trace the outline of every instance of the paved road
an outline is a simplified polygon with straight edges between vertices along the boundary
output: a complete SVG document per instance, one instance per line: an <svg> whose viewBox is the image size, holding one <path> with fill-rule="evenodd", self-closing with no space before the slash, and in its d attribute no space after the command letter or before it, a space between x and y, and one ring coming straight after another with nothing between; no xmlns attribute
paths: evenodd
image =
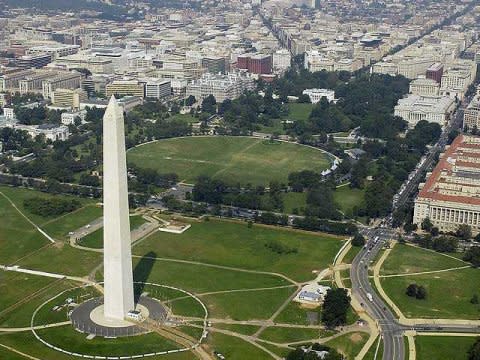
<svg viewBox="0 0 480 360"><path fill-rule="evenodd" d="M368 238L367 248L363 248L355 258L350 269L350 273L352 284L352 294L358 299L369 314L378 324L380 328L384 343L384 349L383 360L404 360L405 354L405 350L403 338L403 327L397 323L396 317L373 289L369 281L368 274L368 266L382 247L385 241L391 238L390 232L380 230L364 228L364 235ZM371 295L371 300L368 299Z"/></svg>

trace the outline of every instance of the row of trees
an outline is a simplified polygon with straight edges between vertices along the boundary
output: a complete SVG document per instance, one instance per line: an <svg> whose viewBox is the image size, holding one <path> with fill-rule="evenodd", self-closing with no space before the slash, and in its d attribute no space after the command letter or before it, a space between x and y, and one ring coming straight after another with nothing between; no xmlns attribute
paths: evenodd
<svg viewBox="0 0 480 360"><path fill-rule="evenodd" d="M34 214L39 215L43 217L56 216L71 212L81 207L81 202L76 199L55 198L33 197L24 200L23 204L25 209Z"/></svg>

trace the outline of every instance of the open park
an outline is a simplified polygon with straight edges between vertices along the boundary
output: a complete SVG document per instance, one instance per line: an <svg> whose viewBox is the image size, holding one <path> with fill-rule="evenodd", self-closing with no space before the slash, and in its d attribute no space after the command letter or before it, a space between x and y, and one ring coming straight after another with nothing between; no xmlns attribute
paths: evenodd
<svg viewBox="0 0 480 360"><path fill-rule="evenodd" d="M335 347L351 360L366 341L367 333L355 324L357 318L353 313L349 315L349 325L338 331L326 330L321 323L319 308L305 308L291 301L304 282L315 280L333 287L331 277L317 278L332 262L346 239L325 234L294 230L222 220L178 218L180 222L191 224L191 228L179 235L158 231L157 221L170 218L156 211L131 215L132 235L136 228L152 224L154 230L142 236L132 236L134 280L142 292L161 301L182 324L176 328L191 339L201 339L205 310L210 327L201 347L208 353L220 352L230 359L263 359L279 359L300 343L320 342ZM22 188L0 187L0 213L6 221L0 222L0 265L4 266L0 274L0 355L9 359L72 359L77 357L47 347L42 341L58 348L93 356L131 356L140 353L160 353L181 348L179 344L154 332L145 335L107 339L98 336L91 338L74 330L68 317L70 303L97 296L99 291L95 284L103 280L101 230L97 229L74 241L69 234L97 223L103 208L93 200L47 194ZM68 201L75 199L81 203L75 210L58 215L36 214L26 205L31 198ZM149 358L156 359L191 359L196 357L192 352L172 352ZM296 251L277 251L285 249Z"/></svg>
<svg viewBox="0 0 480 360"><path fill-rule="evenodd" d="M144 144L130 150L127 154L128 161L141 167L152 168L165 173L171 172L179 175L180 180L190 183L194 182L199 175L207 175L213 178L220 179L231 184L240 184L267 185L272 181L287 182L288 174L295 171L307 170L321 171L330 167L330 160L328 155L320 150L297 144L246 137L231 137L227 136L217 137L193 137L166 139Z"/></svg>

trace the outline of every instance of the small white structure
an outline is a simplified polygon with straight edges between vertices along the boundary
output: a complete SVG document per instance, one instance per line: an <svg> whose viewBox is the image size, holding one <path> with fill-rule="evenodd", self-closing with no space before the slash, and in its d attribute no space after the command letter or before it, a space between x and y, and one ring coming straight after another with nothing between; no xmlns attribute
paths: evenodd
<svg viewBox="0 0 480 360"><path fill-rule="evenodd" d="M304 285L297 295L295 296L294 301L305 304L310 305L319 305L323 302L325 297L327 293L331 288L327 286L319 285L316 283L310 283L305 285Z"/></svg>
<svg viewBox="0 0 480 360"><path fill-rule="evenodd" d="M85 109L80 111L72 112L65 112L61 114L61 123L64 125L70 125L75 123L75 119L78 117L83 122L85 121L86 113Z"/></svg>
<svg viewBox="0 0 480 360"><path fill-rule="evenodd" d="M136 310L132 310L127 313L127 319L130 319L139 322L143 320L143 317L140 311Z"/></svg>
<svg viewBox="0 0 480 360"><path fill-rule="evenodd" d="M310 99L311 103L315 104L319 102L322 98L326 98L328 102L336 102L335 96L335 92L334 90L326 89L318 89L315 88L311 89L305 89L303 92L304 95L308 95Z"/></svg>
<svg viewBox="0 0 480 360"><path fill-rule="evenodd" d="M14 109L12 108L5 107L3 110L3 114L6 119L13 119L15 118Z"/></svg>

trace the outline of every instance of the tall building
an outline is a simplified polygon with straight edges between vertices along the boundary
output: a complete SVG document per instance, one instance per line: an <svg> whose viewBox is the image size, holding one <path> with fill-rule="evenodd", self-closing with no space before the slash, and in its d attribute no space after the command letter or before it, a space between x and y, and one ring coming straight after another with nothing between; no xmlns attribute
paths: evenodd
<svg viewBox="0 0 480 360"><path fill-rule="evenodd" d="M473 98L467 107L464 112L464 125L463 123L464 128L472 129L477 128L475 129L480 129L480 91L477 91L477 95Z"/></svg>
<svg viewBox="0 0 480 360"><path fill-rule="evenodd" d="M103 172L104 246L104 316L108 319L124 320L130 310L135 310L134 302L133 279L129 217L128 194L123 112L113 95L104 114L103 125Z"/></svg>
<svg viewBox="0 0 480 360"><path fill-rule="evenodd" d="M201 63L203 68L207 69L207 72L215 74L224 74L226 70L226 66L225 59L224 57L219 57L210 56L202 58Z"/></svg>
<svg viewBox="0 0 480 360"><path fill-rule="evenodd" d="M86 92L82 89L57 89L53 92L51 100L54 106L62 107L66 107L74 109L80 109L80 103L85 101L88 97Z"/></svg>
<svg viewBox="0 0 480 360"><path fill-rule="evenodd" d="M282 71L288 69L291 65L291 55L289 51L285 49L280 49L273 54L273 67L274 69Z"/></svg>
<svg viewBox="0 0 480 360"><path fill-rule="evenodd" d="M117 95L124 96L128 95L135 96L143 98L145 97L145 84L136 80L116 80L106 85L106 96L109 97L113 95Z"/></svg>
<svg viewBox="0 0 480 360"><path fill-rule="evenodd" d="M237 68L239 69L246 70L253 74L272 74L272 55L255 54L257 55L246 54L237 57Z"/></svg>
<svg viewBox="0 0 480 360"><path fill-rule="evenodd" d="M80 88L81 76L78 72L67 72L65 73L61 73L51 78L46 79L42 83L42 93L44 98L51 98L54 91L59 88L64 89L75 89Z"/></svg>
<svg viewBox="0 0 480 360"><path fill-rule="evenodd" d="M429 79L435 80L436 82L440 84L441 82L442 77L443 73L443 65L440 63L435 63L428 67L428 68L426 72L426 78Z"/></svg>
<svg viewBox="0 0 480 360"><path fill-rule="evenodd" d="M463 135L459 135L441 156L439 162L432 173L427 174L427 181L419 186L419 193L415 201L413 222L419 226L425 218L429 218L431 222L443 232L455 232L460 224L466 224L471 226L473 235L480 232L480 137Z"/></svg>
<svg viewBox="0 0 480 360"><path fill-rule="evenodd" d="M30 69L31 68L41 68L49 64L52 60L52 56L49 54L40 54L36 55L28 55L22 56L16 60L16 63L17 67L22 68Z"/></svg>
<svg viewBox="0 0 480 360"><path fill-rule="evenodd" d="M172 93L171 86L171 82L167 80L155 79L150 79L146 81L145 88L145 97L150 98L161 99L170 96Z"/></svg>

